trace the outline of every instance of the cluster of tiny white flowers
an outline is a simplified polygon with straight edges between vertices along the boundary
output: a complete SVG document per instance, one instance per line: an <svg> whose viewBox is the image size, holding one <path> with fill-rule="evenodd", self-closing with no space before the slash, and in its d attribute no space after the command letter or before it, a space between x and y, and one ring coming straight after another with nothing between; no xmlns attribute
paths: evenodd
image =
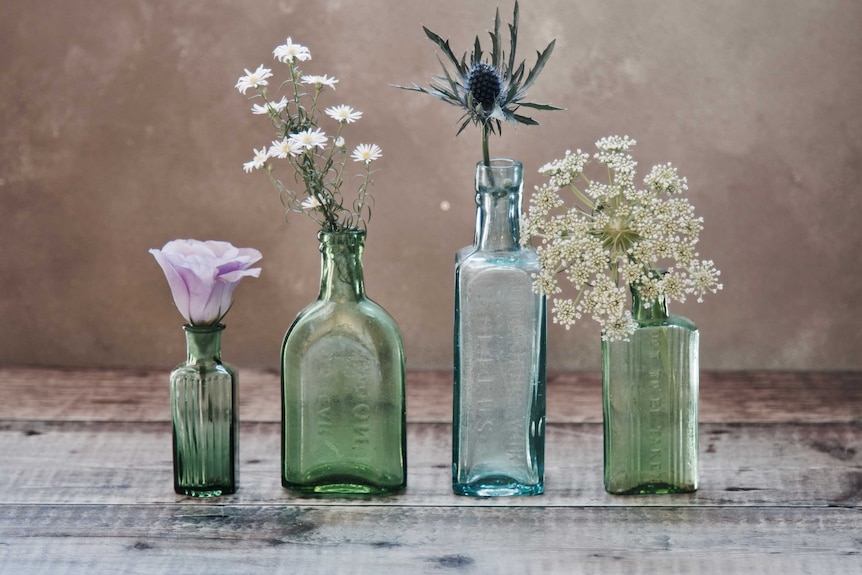
<svg viewBox="0 0 862 575"><path fill-rule="evenodd" d="M687 182L670 163L654 166L644 180L645 188L636 186L636 162L629 153L637 142L627 136L610 136L596 141L597 152L591 157L580 150L566 152L564 157L545 164L538 170L550 180L536 188L522 222L522 245L529 245L536 239L541 269L533 278L535 291L548 295L563 293L559 278L563 277L574 290L575 297L553 299L552 320L568 329L584 315L589 315L602 326L603 338L610 341L628 338L636 326L627 305L629 286L635 286L644 302L663 298L683 302L687 295L695 295L700 302L706 293L715 293L723 287L719 280L720 272L711 260L700 260L696 247L704 219L695 216L693 206L681 194L689 188ZM606 183L591 179L583 173L592 159L605 167L609 177ZM563 196L575 199L574 205L566 205ZM561 194L562 188L572 193Z"/></svg>
<svg viewBox="0 0 862 575"><path fill-rule="evenodd" d="M294 43L289 36L284 44L273 49L273 59L288 65L290 78L280 86L292 86L293 92L290 98L283 96L278 100L271 99L268 91L269 81L273 76L272 70L261 65L253 71L245 68L245 75L239 77L235 87L242 95L254 89L253 98L260 99L263 103L254 103L251 110L255 115L267 115L276 129L278 137L258 151L255 147L253 159L243 164L244 171L264 170L279 191L288 210L308 213L320 223L333 228L347 228L362 227L370 216L370 207L373 201L368 190L370 183L370 163L382 157L382 149L376 144L359 144L348 154L345 138L340 134L345 125L354 123L362 118L363 112L343 104L326 108L322 111L337 124L336 134L330 137L318 124L318 98L325 89L334 89L339 80L331 76L302 74L297 63L312 60L311 52L307 47ZM342 174L348 157L365 165L364 181L360 185L352 211L343 206L339 188L344 180ZM300 195L285 187L273 174L274 167L270 159L287 159L308 188ZM311 94L299 86L315 86Z"/></svg>

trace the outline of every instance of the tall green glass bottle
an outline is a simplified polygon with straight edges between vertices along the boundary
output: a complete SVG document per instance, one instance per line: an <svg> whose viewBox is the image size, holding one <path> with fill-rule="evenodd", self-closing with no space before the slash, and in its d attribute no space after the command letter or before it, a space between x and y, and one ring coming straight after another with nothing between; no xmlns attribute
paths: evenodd
<svg viewBox="0 0 862 575"><path fill-rule="evenodd" d="M696 326L686 318L668 314L666 300L643 301L633 286L633 318L639 325L628 341L602 342L604 439L604 487L611 494L656 494L694 492L698 486L698 428L699 336Z"/></svg>
<svg viewBox="0 0 862 575"><path fill-rule="evenodd" d="M406 426L405 369L402 339L396 323L386 311L366 296L363 277L362 256L366 232L354 230L319 233L322 258L320 292L317 300L300 312L285 336L282 351L282 485L290 490L306 495L382 495L399 492L406 487Z"/></svg>

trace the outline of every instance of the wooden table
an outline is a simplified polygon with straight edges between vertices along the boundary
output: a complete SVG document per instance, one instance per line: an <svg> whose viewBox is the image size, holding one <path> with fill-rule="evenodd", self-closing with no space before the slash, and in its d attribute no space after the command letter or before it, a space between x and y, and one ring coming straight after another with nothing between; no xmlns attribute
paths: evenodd
<svg viewBox="0 0 862 575"><path fill-rule="evenodd" d="M862 373L800 373L738 372L702 374L700 407L701 489L692 495L617 497L603 492L600 378L595 373L555 374L549 380L545 494L539 497L478 499L454 496L450 490L451 375L442 371L408 373L408 492L398 497L367 500L298 499L281 488L279 470L279 385L276 373L241 369L241 478L237 495L200 501L173 494L167 371L0 369L0 380L0 574L101 574L364 573L394 575L405 573L776 573L862 574Z"/></svg>

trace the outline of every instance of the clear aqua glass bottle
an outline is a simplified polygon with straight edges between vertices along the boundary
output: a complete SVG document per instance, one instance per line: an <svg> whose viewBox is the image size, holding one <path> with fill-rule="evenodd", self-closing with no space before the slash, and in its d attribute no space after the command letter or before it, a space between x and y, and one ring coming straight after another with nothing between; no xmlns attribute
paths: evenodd
<svg viewBox="0 0 862 575"><path fill-rule="evenodd" d="M532 291L532 275L540 270L535 250L519 246L519 230L523 183L523 168L519 161L496 159L489 166L479 163L476 170L477 219L474 243L456 253L455 280L454 394L453 415L453 489L456 494L476 496L539 495L544 489L545 376L546 330L544 297Z"/></svg>
<svg viewBox="0 0 862 575"><path fill-rule="evenodd" d="M320 294L317 300L300 312L285 336L282 351L282 486L300 494L325 496L382 495L400 492L405 488L407 475L406 434L405 367L402 339L396 323L386 311L366 296L363 277L362 256L366 232L354 230L319 233L322 258Z"/></svg>
<svg viewBox="0 0 862 575"><path fill-rule="evenodd" d="M210 326L184 326L187 345L187 360L172 371L170 379L173 443L174 488L177 493L197 497L219 496L234 493L238 485L239 466L238 461L239 431L238 373L221 360L221 334L225 325Z"/></svg>
<svg viewBox="0 0 862 575"><path fill-rule="evenodd" d="M698 486L698 437L699 335L696 326L687 318L668 314L666 300L643 301L633 286L633 317L638 326L628 341L602 342L603 403L604 427L604 487L611 494L659 494L694 492Z"/></svg>

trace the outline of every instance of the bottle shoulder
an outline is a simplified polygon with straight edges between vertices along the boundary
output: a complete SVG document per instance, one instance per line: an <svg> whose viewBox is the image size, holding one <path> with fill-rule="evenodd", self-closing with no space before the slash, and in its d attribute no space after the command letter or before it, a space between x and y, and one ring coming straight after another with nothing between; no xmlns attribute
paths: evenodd
<svg viewBox="0 0 862 575"><path fill-rule="evenodd" d="M533 249L521 249L486 251L479 249L475 246L468 246L457 252L455 258L455 263L457 268L473 267L478 268L503 267L519 268L532 273L539 271L539 263L538 256Z"/></svg>
<svg viewBox="0 0 862 575"><path fill-rule="evenodd" d="M367 297L356 301L345 302L328 300L316 300L299 313L285 335L285 345L290 340L300 341L322 337L328 334L340 334L347 337L362 339L388 339L402 346L400 331L393 317L381 306Z"/></svg>
<svg viewBox="0 0 862 575"><path fill-rule="evenodd" d="M678 330L683 330L697 333L698 329L694 322L685 317L673 314L669 314L666 318L659 320L638 322L639 329Z"/></svg>
<svg viewBox="0 0 862 575"><path fill-rule="evenodd" d="M188 362L184 362L176 366L171 373L171 379L194 377L204 379L223 377L236 378L237 372L232 366L226 363L207 360L206 361Z"/></svg>

